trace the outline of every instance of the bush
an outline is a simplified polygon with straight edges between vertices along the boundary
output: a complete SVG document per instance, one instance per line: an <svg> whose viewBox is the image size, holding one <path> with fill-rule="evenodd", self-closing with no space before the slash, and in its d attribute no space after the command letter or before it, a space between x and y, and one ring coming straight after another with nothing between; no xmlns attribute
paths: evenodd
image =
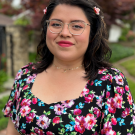
<svg viewBox="0 0 135 135"><path fill-rule="evenodd" d="M122 33L120 37L119 36L119 41L127 41L127 37L126 37L129 31L129 28L123 28L122 31Z"/></svg>
<svg viewBox="0 0 135 135"><path fill-rule="evenodd" d="M0 130L5 129L7 127L8 119L9 118L4 117L2 110L6 104L9 97L10 96L7 96L1 99L0 100Z"/></svg>
<svg viewBox="0 0 135 135"><path fill-rule="evenodd" d="M131 48L122 46L118 44L111 44L110 47L112 50L112 55L110 61L112 63L124 58L134 55L134 50Z"/></svg>
<svg viewBox="0 0 135 135"><path fill-rule="evenodd" d="M4 70L0 70L0 92L3 92L4 90L3 86L4 82L6 82L8 80L8 76L6 72Z"/></svg>
<svg viewBox="0 0 135 135"><path fill-rule="evenodd" d="M29 62L36 62L36 53L29 53Z"/></svg>

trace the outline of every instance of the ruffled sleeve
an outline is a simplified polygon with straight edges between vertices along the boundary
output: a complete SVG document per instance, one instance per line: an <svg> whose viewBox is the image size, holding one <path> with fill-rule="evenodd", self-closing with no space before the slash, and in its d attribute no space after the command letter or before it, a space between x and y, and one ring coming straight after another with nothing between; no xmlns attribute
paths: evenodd
<svg viewBox="0 0 135 135"><path fill-rule="evenodd" d="M20 100L20 93L19 86L19 82L23 73L22 69L20 69L17 74L14 81L11 91L9 98L5 106L2 111L3 111L5 117L10 117L13 122L15 121L16 117L16 113L18 109L19 105L18 107L18 103Z"/></svg>
<svg viewBox="0 0 135 135"><path fill-rule="evenodd" d="M135 108L134 103L126 78L123 74L123 73L118 70L114 68L113 68L109 70L107 83L106 88L106 92L103 103L102 114L101 131L101 135L134 135L135 133Z"/></svg>

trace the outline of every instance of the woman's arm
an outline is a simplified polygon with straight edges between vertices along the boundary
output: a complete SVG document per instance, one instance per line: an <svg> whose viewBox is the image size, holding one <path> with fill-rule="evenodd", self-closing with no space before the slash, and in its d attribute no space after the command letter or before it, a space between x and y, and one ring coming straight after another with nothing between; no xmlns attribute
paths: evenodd
<svg viewBox="0 0 135 135"><path fill-rule="evenodd" d="M20 134L15 128L13 123L9 117L9 121L8 122L6 135L20 135Z"/></svg>

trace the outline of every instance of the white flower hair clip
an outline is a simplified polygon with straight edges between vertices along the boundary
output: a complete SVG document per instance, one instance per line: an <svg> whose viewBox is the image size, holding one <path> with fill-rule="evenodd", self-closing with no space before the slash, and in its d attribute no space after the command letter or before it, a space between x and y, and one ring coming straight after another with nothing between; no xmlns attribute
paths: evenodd
<svg viewBox="0 0 135 135"><path fill-rule="evenodd" d="M94 12L98 15L100 14L100 9L95 6L94 8Z"/></svg>
<svg viewBox="0 0 135 135"><path fill-rule="evenodd" d="M43 10L44 14L46 14L47 10L47 6L46 9Z"/></svg>

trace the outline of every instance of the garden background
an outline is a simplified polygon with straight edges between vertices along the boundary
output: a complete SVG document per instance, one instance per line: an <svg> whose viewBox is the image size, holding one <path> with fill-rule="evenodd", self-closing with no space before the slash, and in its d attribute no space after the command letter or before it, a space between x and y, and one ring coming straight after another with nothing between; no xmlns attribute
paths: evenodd
<svg viewBox="0 0 135 135"><path fill-rule="evenodd" d="M49 2L49 0L31 0L27 1L25 0L21 0L21 3L17 6L14 7L12 4L13 0L0 0L0 30L2 29L5 36L0 36L0 109L1 111L7 101L9 93L13 83L13 79L18 69L29 62L35 62L36 52L36 47L39 43L41 28L40 22L43 15L43 9L45 9ZM104 12L104 18L107 25L109 36L109 44L112 50L112 56L110 60L114 67L118 68L124 73L127 78L129 85L130 89L134 99L135 99L135 0L108 0L110 1L102 0L95 0L102 8ZM0 131L1 130L5 129L7 125L8 119L3 117L3 114L0 110ZM1 19L2 16L4 19ZM17 60L14 58L18 58ZM8 95L5 94L8 93ZM22 41L23 38L23 43ZM5 19L5 23L4 20Z"/></svg>

